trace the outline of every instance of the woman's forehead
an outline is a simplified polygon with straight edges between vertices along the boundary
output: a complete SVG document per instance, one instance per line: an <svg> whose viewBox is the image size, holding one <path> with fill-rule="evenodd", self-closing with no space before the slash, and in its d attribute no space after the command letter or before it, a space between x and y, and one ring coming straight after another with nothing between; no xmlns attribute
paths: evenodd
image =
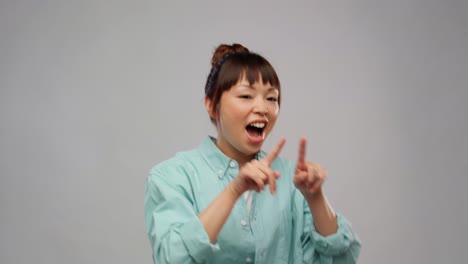
<svg viewBox="0 0 468 264"><path fill-rule="evenodd" d="M268 81L264 83L261 74L258 75L260 76L251 83L246 77L245 74L241 76L241 77L237 83L236 86L244 86L248 87L253 88L264 86L269 90L272 89L278 90L278 87L273 87L269 81Z"/></svg>

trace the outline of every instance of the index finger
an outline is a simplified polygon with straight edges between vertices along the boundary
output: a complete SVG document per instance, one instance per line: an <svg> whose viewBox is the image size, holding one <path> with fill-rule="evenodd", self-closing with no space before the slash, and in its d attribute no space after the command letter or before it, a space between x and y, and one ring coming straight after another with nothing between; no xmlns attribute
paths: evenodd
<svg viewBox="0 0 468 264"><path fill-rule="evenodd" d="M264 159L268 166L270 166L275 159L276 159L284 145L286 141L286 139L282 137L280 141L276 146Z"/></svg>
<svg viewBox="0 0 468 264"><path fill-rule="evenodd" d="M300 140L299 153L298 160L298 164L303 164L305 163L306 147L306 141L307 141L305 137L302 137Z"/></svg>

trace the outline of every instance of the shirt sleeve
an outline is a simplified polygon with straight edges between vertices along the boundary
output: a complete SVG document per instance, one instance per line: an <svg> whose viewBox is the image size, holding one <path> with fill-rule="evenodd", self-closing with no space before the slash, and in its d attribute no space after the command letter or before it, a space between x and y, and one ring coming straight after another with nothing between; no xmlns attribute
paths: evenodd
<svg viewBox="0 0 468 264"><path fill-rule="evenodd" d="M350 264L357 263L361 247L361 243L358 237L352 229L351 224L341 215L337 213L337 217L338 229L336 233L328 236L323 236L319 234L312 223L312 215L306 202L304 200L304 232L302 237L302 241L304 256L304 263L331 264Z"/></svg>
<svg viewBox="0 0 468 264"><path fill-rule="evenodd" d="M145 220L147 231L152 248L154 263L162 264L169 263L206 263L220 247L211 243L207 234L194 209L193 200L190 196L191 191L186 189L181 185L177 186L166 181L158 171L153 169L147 179L144 202ZM164 177L174 178L174 175L164 175Z"/></svg>

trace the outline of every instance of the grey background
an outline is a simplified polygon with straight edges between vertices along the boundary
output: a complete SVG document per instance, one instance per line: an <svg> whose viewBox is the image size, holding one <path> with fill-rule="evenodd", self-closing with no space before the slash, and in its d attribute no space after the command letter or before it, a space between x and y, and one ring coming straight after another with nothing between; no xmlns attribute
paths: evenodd
<svg viewBox="0 0 468 264"><path fill-rule="evenodd" d="M148 171L153 165L183 150L197 146L206 135L215 133L203 106L203 89L213 48L220 43L238 42L267 57L275 67L282 81L283 101L279 122L264 149L269 150L282 135L289 139L282 156L297 159L297 144L301 134L309 137L308 157L330 168L325 188L332 205L352 222L363 243L360 263L467 263L468 197L464 190L467 183L468 127L467 87L468 75L468 1L309 1L284 3L247 1L224 2L218 1L3 1L0 8L0 263L151 263L151 254L143 219L144 182Z"/></svg>

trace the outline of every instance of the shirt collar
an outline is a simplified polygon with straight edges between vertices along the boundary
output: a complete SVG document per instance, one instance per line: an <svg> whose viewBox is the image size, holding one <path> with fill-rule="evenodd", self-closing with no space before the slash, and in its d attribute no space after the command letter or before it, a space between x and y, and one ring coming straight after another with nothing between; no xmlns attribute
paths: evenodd
<svg viewBox="0 0 468 264"><path fill-rule="evenodd" d="M235 167L239 164L234 160L225 155L215 144L216 138L211 136L207 136L202 142L198 148L209 167L217 174L219 178L223 178L230 166L231 167ZM260 151L257 155L257 159L263 159L266 155L265 151Z"/></svg>

